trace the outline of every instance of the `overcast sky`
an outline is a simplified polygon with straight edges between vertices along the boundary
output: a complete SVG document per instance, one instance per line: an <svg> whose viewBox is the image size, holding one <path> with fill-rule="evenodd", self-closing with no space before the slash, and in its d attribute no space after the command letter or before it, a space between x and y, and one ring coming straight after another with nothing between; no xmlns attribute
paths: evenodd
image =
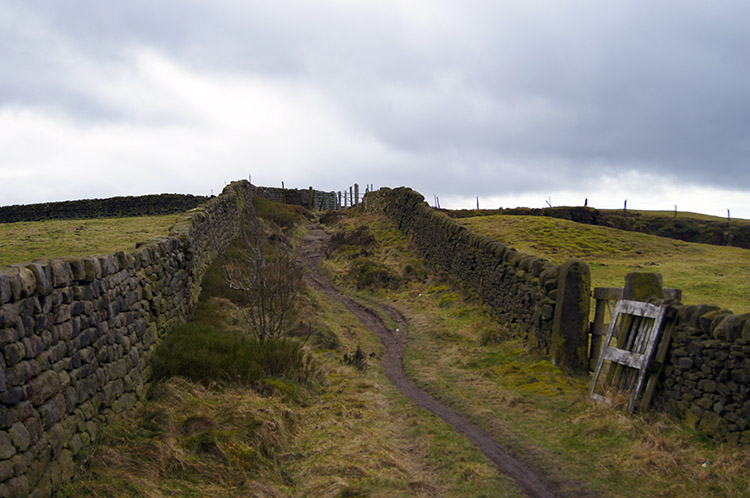
<svg viewBox="0 0 750 498"><path fill-rule="evenodd" d="M431 203L437 194L443 207L471 207L479 196L481 208L583 204L585 197L593 207L617 207L675 209L750 218L750 3L744 0L706 1L680 0L639 1L311 0L176 0L109 2L98 0L0 0L0 205L166 192L217 194L227 182L251 176L254 184L341 190L354 183L413 187Z"/></svg>

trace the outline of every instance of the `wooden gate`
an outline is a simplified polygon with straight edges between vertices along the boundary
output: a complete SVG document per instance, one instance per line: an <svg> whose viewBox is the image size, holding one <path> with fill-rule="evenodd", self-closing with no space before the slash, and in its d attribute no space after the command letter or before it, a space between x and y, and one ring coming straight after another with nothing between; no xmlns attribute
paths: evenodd
<svg viewBox="0 0 750 498"><path fill-rule="evenodd" d="M642 390L650 362L657 344L665 313L666 307L636 301L620 300L617 305L598 359L597 365L591 384L589 394L591 398L601 402L609 402L604 394L609 387L632 392L628 410L633 413L638 398ZM601 394L596 392L599 380L605 366L605 361L609 362L604 381L601 387ZM615 346L612 343L612 338L617 334Z"/></svg>

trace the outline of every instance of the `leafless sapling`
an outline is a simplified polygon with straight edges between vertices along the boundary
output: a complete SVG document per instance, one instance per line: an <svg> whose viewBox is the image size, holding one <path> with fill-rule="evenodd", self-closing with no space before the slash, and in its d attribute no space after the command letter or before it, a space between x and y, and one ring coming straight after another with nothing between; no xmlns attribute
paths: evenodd
<svg viewBox="0 0 750 498"><path fill-rule="evenodd" d="M223 277L230 288L242 294L246 305L240 309L246 318L251 331L259 341L279 340L294 324L297 299L302 281L302 271L297 262L294 252L283 237L276 237L275 243L270 243L264 232L251 199L239 217L236 240L226 246L221 243L222 237L216 232L220 227L213 225L208 231L208 241L217 254Z"/></svg>

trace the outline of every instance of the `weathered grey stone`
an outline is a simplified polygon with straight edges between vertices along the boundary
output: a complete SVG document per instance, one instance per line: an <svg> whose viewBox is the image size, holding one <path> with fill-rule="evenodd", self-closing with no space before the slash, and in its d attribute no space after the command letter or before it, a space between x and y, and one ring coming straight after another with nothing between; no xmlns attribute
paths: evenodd
<svg viewBox="0 0 750 498"><path fill-rule="evenodd" d="M80 452L84 445L83 441L80 434L74 434L68 442L67 447L73 455L77 455Z"/></svg>
<svg viewBox="0 0 750 498"><path fill-rule="evenodd" d="M691 369L694 365L694 363L692 359L688 357L681 357L678 361L677 366L682 370L687 370Z"/></svg>
<svg viewBox="0 0 750 498"><path fill-rule="evenodd" d="M562 265L559 278L557 302L555 308L550 350L551 361L567 371L588 371L588 327L590 292L590 271L588 265L580 260L570 260Z"/></svg>
<svg viewBox="0 0 750 498"><path fill-rule="evenodd" d="M73 273L69 263L65 260L55 259L50 262L52 277L52 284L54 288L58 288L70 285L73 280Z"/></svg>
<svg viewBox="0 0 750 498"><path fill-rule="evenodd" d="M19 268L17 274L19 279L21 292L19 297L27 297L32 296L36 292L37 288L37 280L34 273L31 269L27 268Z"/></svg>
<svg viewBox="0 0 750 498"><path fill-rule="evenodd" d="M81 281L85 280L85 273L84 262L82 258L68 258L68 263L71 270L73 281Z"/></svg>
<svg viewBox="0 0 750 498"><path fill-rule="evenodd" d="M5 271L0 271L0 305L2 305L10 302L13 298L10 277Z"/></svg>
<svg viewBox="0 0 750 498"><path fill-rule="evenodd" d="M20 476L12 478L8 480L4 483L7 487L9 492L9 496L14 497L23 497L27 496L30 490L28 479L25 475Z"/></svg>
<svg viewBox="0 0 750 498"><path fill-rule="evenodd" d="M3 348L3 353L7 366L12 366L21 361L25 357L26 351L24 346L22 342L16 342L6 345L4 349Z"/></svg>
<svg viewBox="0 0 750 498"><path fill-rule="evenodd" d="M750 315L750 314L745 314L741 315L729 315L723 318L716 327L712 330L712 338L719 340L728 341L730 342L740 338L742 334L742 330Z"/></svg>
<svg viewBox="0 0 750 498"><path fill-rule="evenodd" d="M16 454L16 448L12 443L11 438L8 432L4 431L0 431L0 460L6 460L12 457Z"/></svg>
<svg viewBox="0 0 750 498"><path fill-rule="evenodd" d="M52 370L47 370L31 381L32 391L31 401L34 406L38 406L61 391L61 388L58 375Z"/></svg>
<svg viewBox="0 0 750 498"><path fill-rule="evenodd" d="M0 462L0 483L6 480L10 477L14 475L14 466L11 460L4 460Z"/></svg>
<svg viewBox="0 0 750 498"><path fill-rule="evenodd" d="M0 307L0 329L7 328L15 328L20 319L20 318L17 306L10 304L6 304Z"/></svg>
<svg viewBox="0 0 750 498"><path fill-rule="evenodd" d="M59 419L61 415L56 406L53 400L49 400L38 408L38 411L41 417L43 425L45 430L47 430L53 426Z"/></svg>
<svg viewBox="0 0 750 498"><path fill-rule="evenodd" d="M16 423L12 425L9 431L9 434L12 440L18 451L22 452L26 451L31 443L31 439L29 433L24 424L20 422L16 422Z"/></svg>
<svg viewBox="0 0 750 498"><path fill-rule="evenodd" d="M100 261L96 258L92 257L86 257L82 259L84 274L84 280L87 282L92 282L102 277L102 270Z"/></svg>
<svg viewBox="0 0 750 498"><path fill-rule="evenodd" d="M738 368L731 371L731 379L740 384L750 384L750 366L743 368Z"/></svg>
<svg viewBox="0 0 750 498"><path fill-rule="evenodd" d="M48 262L35 262L26 265L26 268L32 271L36 281L36 294L41 295L50 295L52 288L51 270Z"/></svg>
<svg viewBox="0 0 750 498"><path fill-rule="evenodd" d="M653 272L648 272L630 271L625 278L625 286L623 292L623 298L626 299L646 302L651 300L664 299L664 293L662 283L662 278L661 274Z"/></svg>
<svg viewBox="0 0 750 498"><path fill-rule="evenodd" d="M726 316L730 314L727 310L718 309L720 310L711 311L706 313L699 318L699 322L700 328L705 333L710 335L712 332L712 324L719 321L723 320Z"/></svg>
<svg viewBox="0 0 750 498"><path fill-rule="evenodd" d="M114 255L107 255L99 257L100 266L101 264L102 276L104 277L115 274L119 269L118 265L117 260Z"/></svg>
<svg viewBox="0 0 750 498"><path fill-rule="evenodd" d="M75 474L76 468L75 464L73 460L73 453L67 450L63 450L60 455L58 460L61 469L63 482L67 482L71 480Z"/></svg>

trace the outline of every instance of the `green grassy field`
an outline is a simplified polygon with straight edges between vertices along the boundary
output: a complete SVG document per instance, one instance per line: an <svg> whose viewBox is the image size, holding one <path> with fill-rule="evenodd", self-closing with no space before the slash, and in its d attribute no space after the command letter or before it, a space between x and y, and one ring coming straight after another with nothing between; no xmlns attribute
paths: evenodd
<svg viewBox="0 0 750 498"><path fill-rule="evenodd" d="M570 258L581 258L591 266L592 287L623 287L625 274L633 270L658 272L662 274L665 287L682 288L684 304L717 304L738 313L750 312L750 250L731 247L689 243L666 238L577 223L548 217L494 215L455 220L478 233L493 238L520 251L548 259L558 264Z"/></svg>
<svg viewBox="0 0 750 498"><path fill-rule="evenodd" d="M36 259L52 259L60 257L69 257L108 254L122 250L134 248L136 243L159 237L166 236L177 219L177 215L169 215L120 218L107 218L41 221L0 224L0 267L21 263L28 263Z"/></svg>

